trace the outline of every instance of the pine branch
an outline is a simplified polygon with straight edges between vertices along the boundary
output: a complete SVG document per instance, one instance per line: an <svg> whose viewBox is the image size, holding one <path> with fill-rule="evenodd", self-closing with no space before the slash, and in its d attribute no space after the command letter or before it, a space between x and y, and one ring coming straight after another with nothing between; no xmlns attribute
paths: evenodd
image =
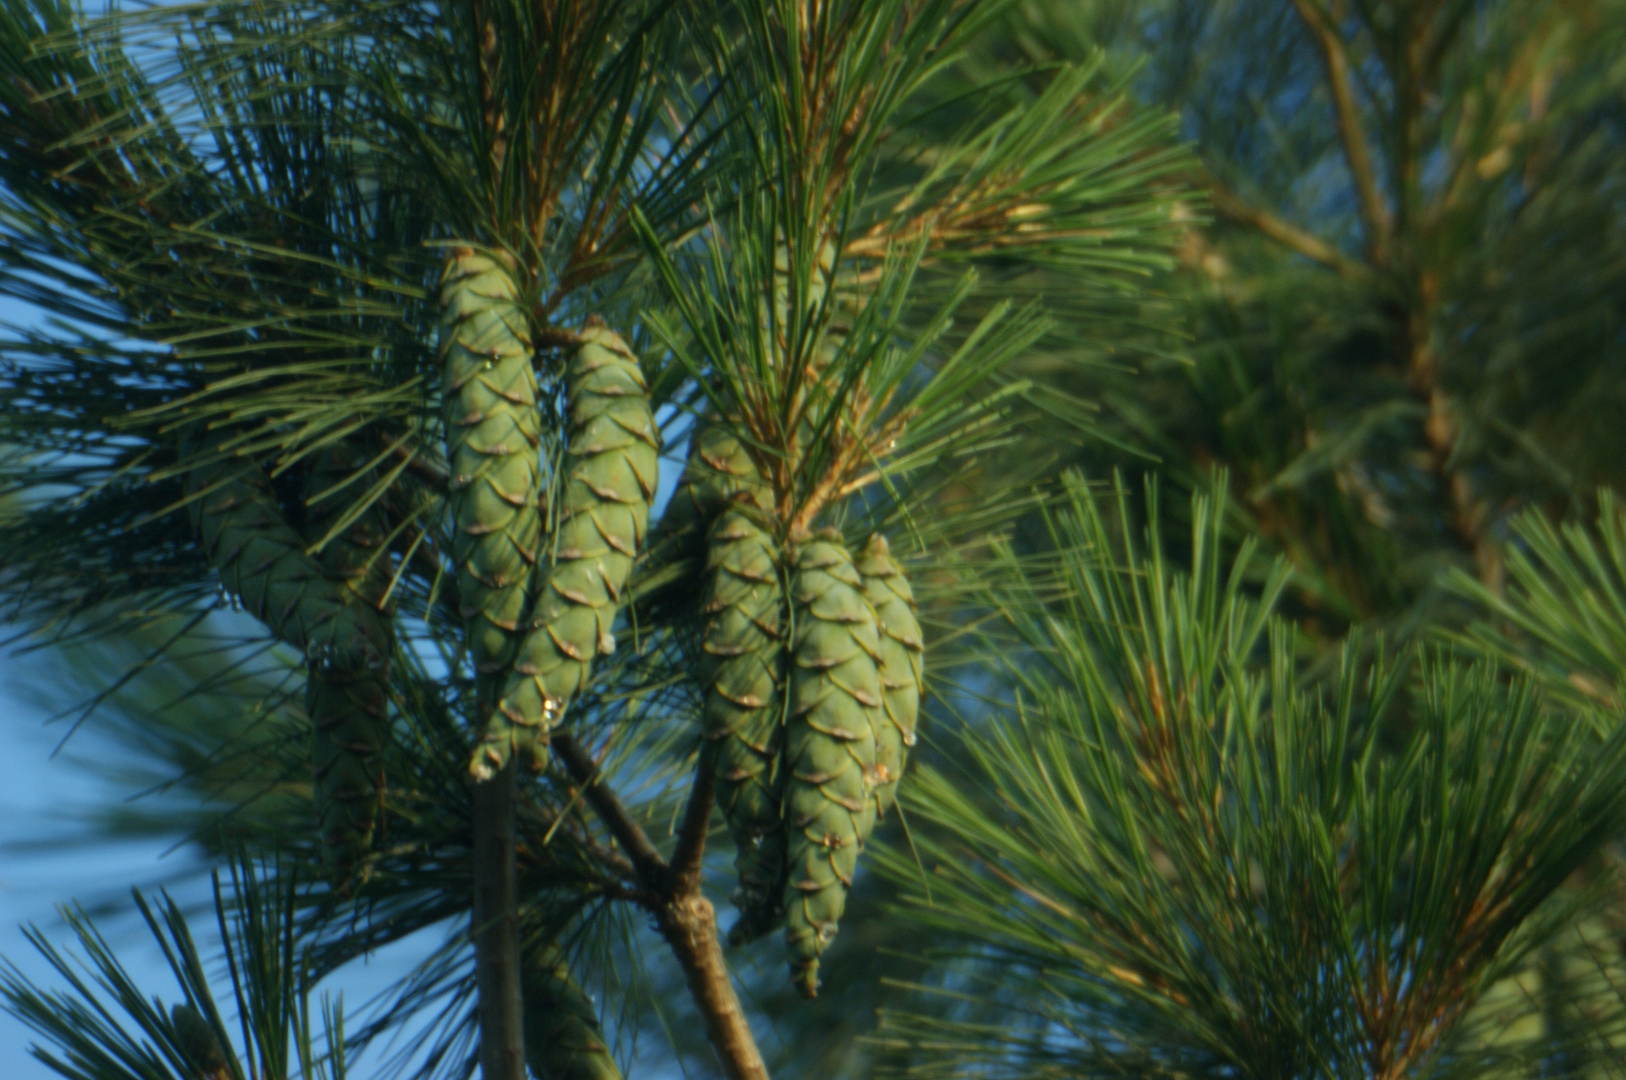
<svg viewBox="0 0 1626 1080"><path fill-rule="evenodd" d="M699 892L702 864L712 808L715 801L715 777L713 769L703 767L697 770L678 836L678 840L668 871L671 888L674 894Z"/></svg>
<svg viewBox="0 0 1626 1080"><path fill-rule="evenodd" d="M516 776L512 761L489 780L474 784L473 801L472 857L473 901L470 932L475 944L481 1069L484 1080L526 1080L518 916L518 894L515 857Z"/></svg>
<svg viewBox="0 0 1626 1080"><path fill-rule="evenodd" d="M660 930L682 967L692 997L704 1018L707 1034L729 1080L768 1080L768 1072L737 996L719 942L714 907L699 890L669 900L659 915Z"/></svg>
<svg viewBox="0 0 1626 1080"><path fill-rule="evenodd" d="M1255 228L1265 236L1287 248L1334 270L1344 277L1356 280L1370 276L1370 269L1364 264L1345 255L1332 245L1264 210L1252 206L1215 179L1210 179L1208 186L1210 197L1215 209L1228 218Z"/></svg>
<svg viewBox="0 0 1626 1080"><path fill-rule="evenodd" d="M603 780L597 763L573 736L565 732L553 732L550 745L575 782L582 787L585 798L629 856L641 883L656 896L664 895L668 866L666 861L638 823L634 821L617 796Z"/></svg>
<svg viewBox="0 0 1626 1080"><path fill-rule="evenodd" d="M1317 40L1322 52L1346 157L1355 186L1368 239L1369 258L1379 266L1387 263L1393 228L1391 216L1379 190L1366 136L1353 90L1348 50L1328 15L1315 0L1294 0L1296 9Z"/></svg>
<svg viewBox="0 0 1626 1080"><path fill-rule="evenodd" d="M1427 338L1426 322L1422 316L1414 316L1407 330L1410 353L1409 381L1417 397L1426 409L1423 432L1427 450L1427 462L1442 490L1451 533L1464 553L1472 558L1479 580L1488 587L1498 588L1502 575L1502 560L1499 547L1486 533L1487 510L1466 471L1456 462L1459 427L1453 402L1440 384L1435 352Z"/></svg>
<svg viewBox="0 0 1626 1080"><path fill-rule="evenodd" d="M699 870L712 802L712 785L709 770L700 770L685 814L674 860L669 864L604 780L595 761L573 736L557 731L550 740L553 750L615 839L629 855L647 895L642 901L682 968L693 1000L704 1020L708 1037L729 1080L768 1080L767 1070L735 990L720 946L714 908L701 891Z"/></svg>

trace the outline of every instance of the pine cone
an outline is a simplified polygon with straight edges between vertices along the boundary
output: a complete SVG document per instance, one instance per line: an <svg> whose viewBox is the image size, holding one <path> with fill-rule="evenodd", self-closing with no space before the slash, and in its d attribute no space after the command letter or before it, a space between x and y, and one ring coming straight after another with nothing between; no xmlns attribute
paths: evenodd
<svg viewBox="0 0 1626 1080"><path fill-rule="evenodd" d="M771 930L781 919L786 840L782 822L783 774L779 757L783 741L784 603L777 546L767 525L751 505L749 493L741 492L716 521L710 533L701 680L705 690L703 718L707 742L703 767L714 771L718 801L736 842L738 886L734 899L742 914L729 936L733 944L752 940Z"/></svg>
<svg viewBox="0 0 1626 1080"><path fill-rule="evenodd" d="M795 621L785 753L787 774L784 812L788 834L785 932L794 981L806 997L816 995L819 958L835 935L860 852L876 823L876 733L883 723L879 633L875 612L864 594L862 580L838 534L823 531L800 548L792 586Z"/></svg>
<svg viewBox="0 0 1626 1080"><path fill-rule="evenodd" d="M441 353L450 503L455 527L452 550L471 655L478 672L492 676L510 663L526 617L541 540L540 416L529 326L507 258L465 248L456 251L446 266L441 285Z"/></svg>
<svg viewBox="0 0 1626 1080"><path fill-rule="evenodd" d="M526 1062L536 1080L621 1080L622 1075L603 1036L596 1010L554 948L531 951L526 957L522 972L523 1018Z"/></svg>
<svg viewBox="0 0 1626 1080"><path fill-rule="evenodd" d="M647 387L635 356L617 335L600 325L586 329L566 373L570 423L568 451L573 460L566 483L552 562L532 620L470 768L476 777L487 777L514 755L534 769L542 766L539 748L567 705L588 683L594 654L614 652L613 624L636 556L646 540L650 507L658 482L659 435L647 398Z"/></svg>
<svg viewBox="0 0 1626 1080"><path fill-rule="evenodd" d="M230 1061L212 1026L196 1008L185 1004L178 1004L172 1007L171 1016L177 1047L188 1062L193 1080L230 1080L231 1072Z"/></svg>
<svg viewBox="0 0 1626 1080"><path fill-rule="evenodd" d="M331 666L312 669L306 684L307 709L313 724L312 748L316 806L325 859L331 876L340 883L348 880L370 848L375 825L381 812L385 786L382 758L387 731L389 689L386 669L350 669ZM384 543L388 529L382 510L376 504L344 525L317 553L318 560L346 602L380 612L385 634L393 628L381 609L392 579ZM366 466L367 455L358 447L341 441L318 453L305 485L310 506L304 531L309 544L321 543L369 487L365 480L354 482L338 493L321 497Z"/></svg>
<svg viewBox="0 0 1626 1080"><path fill-rule="evenodd" d="M881 677L885 722L877 730L877 798L879 815L884 816L894 803L897 785L905 767L908 749L916 743L916 727L922 688L924 644L911 588L902 568L892 557L886 539L878 533L869 540L858 563L866 596L875 610L880 626Z"/></svg>

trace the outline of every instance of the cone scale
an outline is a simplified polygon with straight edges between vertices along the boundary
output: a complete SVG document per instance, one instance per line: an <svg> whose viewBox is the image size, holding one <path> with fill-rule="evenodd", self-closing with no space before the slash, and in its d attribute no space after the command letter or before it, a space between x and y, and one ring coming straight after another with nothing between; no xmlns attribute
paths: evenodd
<svg viewBox="0 0 1626 1080"><path fill-rule="evenodd" d="M658 481L659 434L647 399L647 387L635 356L618 336L601 325L586 329L567 369L569 465L551 564L523 642L515 657L470 768L475 777L487 777L514 756L529 768L541 768L548 729L557 723L565 707L588 684L594 656L614 651L613 625L635 559L646 539L650 506Z"/></svg>
<svg viewBox="0 0 1626 1080"><path fill-rule="evenodd" d="M786 943L793 980L804 996L817 994L819 959L835 936L860 853L876 821L877 732L885 721L882 711L881 652L877 617L864 592L863 580L837 533L822 531L799 547L791 589L794 617L786 736L784 817L787 834L787 876L784 890Z"/></svg>

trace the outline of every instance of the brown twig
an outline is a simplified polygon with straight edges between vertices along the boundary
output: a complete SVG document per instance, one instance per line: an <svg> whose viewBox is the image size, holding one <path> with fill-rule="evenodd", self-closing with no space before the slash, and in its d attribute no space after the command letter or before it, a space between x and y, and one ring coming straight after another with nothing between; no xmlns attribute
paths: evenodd
<svg viewBox="0 0 1626 1080"><path fill-rule="evenodd" d="M619 845L627 852L645 893L643 901L682 968L693 999L704 1020L709 1039L729 1080L768 1080L768 1074L722 955L714 908L700 890L700 866L714 796L709 770L700 770L690 796L673 860L666 860L602 778L597 762L570 734L556 733L551 741L554 752Z"/></svg>
<svg viewBox="0 0 1626 1080"><path fill-rule="evenodd" d="M1387 262L1393 225L1389 211L1381 195L1353 87L1348 51L1329 15L1316 0L1294 0L1295 7L1321 47L1346 159L1356 190L1362 218L1368 237L1368 253L1373 263L1382 266Z"/></svg>
<svg viewBox="0 0 1626 1080"><path fill-rule="evenodd" d="M543 313L533 313L534 319L533 342L538 347L566 349L573 349L579 346L582 340L581 335L573 331L545 325Z"/></svg>
<svg viewBox="0 0 1626 1080"><path fill-rule="evenodd" d="M525 1080L525 1070L520 983L515 852L515 774L512 761L490 780L474 784L472 846L474 892L470 931L475 943L481 1069L484 1080Z"/></svg>
<svg viewBox="0 0 1626 1080"><path fill-rule="evenodd" d="M555 732L550 741L554 752L576 783L581 786L585 798L616 840L627 853L640 880L659 894L664 892L667 863L640 825L628 814L616 795L603 780L597 762L573 736L567 733Z"/></svg>
<svg viewBox="0 0 1626 1080"><path fill-rule="evenodd" d="M449 474L444 470L425 460L417 450L398 443L391 448L393 455L404 462L408 471L412 472L438 492L446 492L449 481Z"/></svg>
<svg viewBox="0 0 1626 1080"><path fill-rule="evenodd" d="M1407 360L1407 378L1417 398L1427 410L1423 428L1430 467L1438 479L1450 527L1464 552L1473 559L1479 580L1494 591L1501 589L1502 561L1499 545L1486 531L1489 513L1465 467L1456 459L1461 428L1457 409L1441 378L1439 347L1434 334L1435 319L1442 300L1442 274L1416 259L1417 240L1411 241L1414 264L1406 268L1407 302L1400 333ZM1406 39L1390 72L1394 82L1397 118L1401 134L1396 154L1396 201L1398 228L1403 234L1422 232L1428 219L1421 177L1423 157L1423 122L1430 81L1437 75L1430 67L1429 29L1417 11L1407 10Z"/></svg>
<svg viewBox="0 0 1626 1080"><path fill-rule="evenodd" d="M678 840L668 871L671 888L676 893L688 892L699 893L700 875L714 797L714 775L703 756L701 766L697 771L679 831Z"/></svg>
<svg viewBox="0 0 1626 1080"><path fill-rule="evenodd" d="M659 929L683 969L692 998L704 1018L707 1034L729 1080L768 1080L768 1073L734 988L719 943L714 908L704 895L697 891L669 900L657 916Z"/></svg>
<svg viewBox="0 0 1626 1080"><path fill-rule="evenodd" d="M1214 208L1224 216L1253 227L1272 240L1336 271L1344 277L1356 280L1370 276L1370 270L1364 263L1346 256L1335 247L1312 234L1244 201L1217 182L1210 180L1209 193Z"/></svg>

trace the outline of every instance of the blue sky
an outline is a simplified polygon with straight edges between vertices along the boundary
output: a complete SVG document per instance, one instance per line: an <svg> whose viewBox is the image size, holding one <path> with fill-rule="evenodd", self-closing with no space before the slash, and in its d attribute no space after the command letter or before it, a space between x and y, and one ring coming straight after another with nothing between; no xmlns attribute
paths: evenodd
<svg viewBox="0 0 1626 1080"><path fill-rule="evenodd" d="M165 855L167 841L142 841L114 845L33 847L39 841L59 840L76 831L71 820L74 808L87 809L104 799L100 782L68 759L69 750L52 758L60 731L45 728L46 712L26 700L28 657L9 656L0 661L0 713L5 719L6 754L0 755L0 821L5 822L0 847L0 955L53 986L48 969L23 939L19 925L34 922L56 939L67 931L53 905L76 897L85 903L125 896L132 885L149 886L183 874L195 863L184 850ZM56 1075L28 1055L29 1031L7 1013L0 1013L0 1075L10 1080L42 1080ZM132 968L152 971L159 960L144 944L133 920L109 921L115 942L125 946ZM92 752L89 739L70 743L71 752Z"/></svg>
<svg viewBox="0 0 1626 1080"><path fill-rule="evenodd" d="M180 903L197 906L207 902L208 886L194 853L168 838L96 842L82 823L99 807L128 793L122 788L113 793L85 763L101 754L130 753L99 739L94 729L82 729L58 751L67 725L48 723L53 713L82 699L92 689L64 684L68 669L45 654L0 650L0 720L6 753L0 754L0 954L45 988L56 988L60 981L22 936L21 925L37 924L54 942L65 945L72 935L55 910L58 904L76 901L90 909L109 905L109 915L97 921L147 992L172 1001L176 994L169 972L130 903L129 890L172 886ZM352 1011L405 974L415 960L438 942L438 937L409 942L367 963L350 966L327 989L342 994ZM27 1053L34 1036L17 1020L0 1009L0 1080L44 1080L57 1075ZM0 332L38 323L35 314L25 306L0 297ZM210 923L206 917L192 923L206 959L212 957ZM0 639L15 631L0 625Z"/></svg>
<svg viewBox="0 0 1626 1080"><path fill-rule="evenodd" d="M86 730L53 757L63 725L46 726L49 712L36 702L38 658L0 656L0 707L7 753L0 754L0 942L0 953L48 989L61 983L23 938L20 925L35 923L55 942L65 946L72 936L54 909L56 904L76 899L88 908L108 902L113 912L97 921L147 993L172 1001L176 996L172 978L129 902L129 890L180 882L175 897L184 904L201 905L207 900L207 885L191 852L166 839L86 844L79 816L105 804L109 796L102 781L75 760L115 749ZM439 940L433 931L420 940L410 940L364 964L351 965L324 988L331 993L342 993L350 1014L400 978ZM34 1035L10 1014L0 1010L0 1077L4 1080L46 1080L57 1075L28 1054ZM193 920L192 929L207 960L214 956L212 929L207 917ZM372 1075L363 1058L353 1076ZM62 686L64 699L75 691Z"/></svg>

